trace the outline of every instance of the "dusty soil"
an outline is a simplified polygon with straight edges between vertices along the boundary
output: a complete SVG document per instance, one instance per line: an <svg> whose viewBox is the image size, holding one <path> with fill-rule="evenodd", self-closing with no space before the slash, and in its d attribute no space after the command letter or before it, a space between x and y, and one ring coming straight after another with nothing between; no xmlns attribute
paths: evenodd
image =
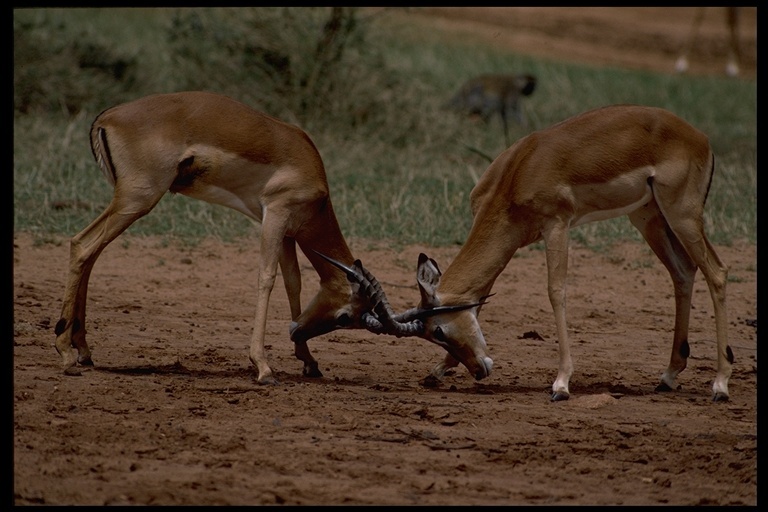
<svg viewBox="0 0 768 512"><path fill-rule="evenodd" d="M521 249L499 279L480 319L495 362L493 375L478 383L460 366L437 388L424 388L420 382L445 353L422 340L378 336L362 331L337 331L309 342L325 377L304 379L287 335L290 310L279 279L270 306L268 351L280 386L258 386L247 356L253 317L258 249L252 237L230 245L211 240L194 247L164 246L160 239L125 236L105 250L92 275L87 328L96 366L77 378L62 375L53 343L66 274L69 242L35 244L29 234L14 234L13 452L15 504L154 504L315 505L365 504L424 505L583 504L753 505L757 504L757 258L754 244L716 248L731 268L728 292L731 344L736 358L728 403L712 403L711 387L715 372L714 320L708 290L699 273L695 289L690 336L692 355L675 392L659 394L653 391L669 359L674 313L672 285L666 272L645 245L629 243L598 253L573 245L570 258L568 307L575 368L569 401L552 403L548 395L558 367L555 331L547 295L543 252ZM415 265L419 251L429 253L445 268L459 249L410 246L399 252L352 239L352 251L380 278L397 310L416 304ZM515 31L558 44L584 20L567 20L573 9L557 9L528 28L518 19ZM302 255L305 304L318 288L316 276ZM674 26L670 17L655 17L655 33L687 31L687 19ZM646 45L661 67L670 67L670 54ZM561 27L559 33L543 36L544 26ZM628 34L640 21L612 31Z"/></svg>

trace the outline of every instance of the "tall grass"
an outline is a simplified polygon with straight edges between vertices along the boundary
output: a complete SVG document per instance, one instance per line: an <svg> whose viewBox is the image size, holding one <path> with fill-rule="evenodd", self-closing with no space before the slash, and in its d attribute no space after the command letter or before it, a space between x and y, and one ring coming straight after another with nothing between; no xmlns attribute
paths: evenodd
<svg viewBox="0 0 768 512"><path fill-rule="evenodd" d="M449 35L385 14L371 17L365 12L348 10L349 32L342 34L340 59L321 61L315 56L331 8L215 8L207 9L27 9L14 11L14 228L44 238L54 235L70 236L84 228L109 202L112 191L93 162L87 138L90 122L102 108L150 93L189 89L207 89L225 93L304 128L317 144L326 165L335 210L345 236L395 244L419 243L441 245L462 243L471 225L468 193L489 162L478 152L494 157L506 147L499 120L484 126L441 107L465 78L483 72L528 72L538 76L537 90L523 103L530 126L511 125L513 139L594 107L615 103L637 103L668 108L708 134L717 156L717 169L706 210L707 232L714 243L730 244L737 240L756 241L756 83L748 80L686 76L583 66L509 53L477 43L456 41ZM239 213L168 193L154 211L128 229L134 234L158 234L191 242L209 235L229 240L252 235L253 224ZM594 247L639 236L625 218L577 227L572 237Z"/></svg>

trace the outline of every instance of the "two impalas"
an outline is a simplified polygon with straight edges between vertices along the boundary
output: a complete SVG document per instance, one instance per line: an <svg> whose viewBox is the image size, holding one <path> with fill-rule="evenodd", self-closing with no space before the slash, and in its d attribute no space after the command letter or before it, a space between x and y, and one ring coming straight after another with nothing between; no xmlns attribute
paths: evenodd
<svg viewBox="0 0 768 512"><path fill-rule="evenodd" d="M474 222L466 242L443 274L435 261L422 253L416 270L421 299L418 306L399 314L393 311L379 282L351 253L334 214L324 167L317 149L305 132L224 96L199 91L150 96L106 110L96 118L91 129L91 146L100 168L114 187L114 196L104 212L72 239L68 278L55 342L66 374L79 374L79 365L93 365L86 337L86 297L90 272L103 249L134 222L148 213L168 190L232 208L262 224L256 314L249 354L261 384L276 383L264 348L268 303L280 264L291 311L290 336L306 377L322 377L306 341L339 328L366 329L379 334L421 337L444 348L447 354L427 378L434 384L448 369L462 363L477 380L490 376L493 364L477 317L496 279L518 249L542 239L546 246L549 297L553 307L559 347L559 370L552 388L552 400L567 400L573 367L567 333L565 299L569 229L587 222L627 215L671 274L676 310L671 359L656 390L674 390L676 377L686 366L689 354L688 331L694 275L700 268L711 291L717 335L717 372L713 386L714 401L727 400L733 355L728 344L725 288L727 271L703 232L703 210L714 170L714 157L706 136L670 112L656 108L620 105L592 110L522 138L493 161L470 194ZM312 264L320 279L318 292L304 309L300 303L301 280L296 249L297 244Z"/></svg>

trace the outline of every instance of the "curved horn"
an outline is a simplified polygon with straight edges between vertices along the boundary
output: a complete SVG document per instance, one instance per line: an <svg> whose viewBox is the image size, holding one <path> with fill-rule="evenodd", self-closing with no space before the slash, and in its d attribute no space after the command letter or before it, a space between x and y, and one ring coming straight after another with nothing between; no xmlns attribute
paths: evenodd
<svg viewBox="0 0 768 512"><path fill-rule="evenodd" d="M403 322L407 322L416 319L423 319L440 314L454 312L481 306L488 303L487 299L496 294L489 294L480 298L480 301L475 303L459 305L442 306L438 306L431 308L412 308L402 313L395 316L396 320Z"/></svg>
<svg viewBox="0 0 768 512"><path fill-rule="evenodd" d="M355 260L352 267L343 264L317 251L313 251L330 263L346 273L348 281L359 286L359 294L368 301L372 308L372 312L364 314L362 320L368 330L377 334L387 333L397 337L412 336L420 336L424 331L424 326L420 319L414 318L404 320L395 315L381 286L376 278L364 268L360 260Z"/></svg>
<svg viewBox="0 0 768 512"><path fill-rule="evenodd" d="M350 267L313 249L314 252L333 265L346 273L347 278L350 283L359 287L358 294L366 298L371 302L380 295L386 300L384 293L377 281L371 282L370 275L363 267L359 259L355 260L352 267Z"/></svg>
<svg viewBox="0 0 768 512"><path fill-rule="evenodd" d="M423 319L440 314L460 311L480 306L487 304L487 301L481 301L476 303L458 305L442 306L437 306L433 308L413 308L395 316L395 319L401 322L413 321L415 319Z"/></svg>
<svg viewBox="0 0 768 512"><path fill-rule="evenodd" d="M333 265L345 272L348 279L351 282L359 283L360 282L357 277L357 272L352 268L319 252L313 249L311 250ZM356 260L356 262L360 260Z"/></svg>
<svg viewBox="0 0 768 512"><path fill-rule="evenodd" d="M492 294L481 297L479 302L469 304L442 306L438 306L431 308L412 308L400 314L395 314L378 280L364 267L359 259L355 260L352 267L343 264L317 251L313 251L324 259L344 272L351 283L359 286L359 294L371 304L372 312L363 313L362 320L367 330L377 334L390 334L398 337L423 335L424 331L423 319L440 314L460 311L484 305Z"/></svg>

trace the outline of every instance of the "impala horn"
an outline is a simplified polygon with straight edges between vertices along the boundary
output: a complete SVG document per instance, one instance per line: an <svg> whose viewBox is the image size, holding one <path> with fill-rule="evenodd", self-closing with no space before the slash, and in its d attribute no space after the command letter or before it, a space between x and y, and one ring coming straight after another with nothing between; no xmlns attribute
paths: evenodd
<svg viewBox="0 0 768 512"><path fill-rule="evenodd" d="M425 328L422 319L439 314L460 311L476 307L485 304L485 296L480 302L462 305L440 306L428 309L418 308L412 308L401 314L395 314L378 280L364 267L359 259L355 260L351 268L317 251L314 252L345 273L349 282L359 287L358 291L359 295L368 301L373 311L364 313L362 317L367 330L377 334L390 334L397 337L416 336L423 336Z"/></svg>

